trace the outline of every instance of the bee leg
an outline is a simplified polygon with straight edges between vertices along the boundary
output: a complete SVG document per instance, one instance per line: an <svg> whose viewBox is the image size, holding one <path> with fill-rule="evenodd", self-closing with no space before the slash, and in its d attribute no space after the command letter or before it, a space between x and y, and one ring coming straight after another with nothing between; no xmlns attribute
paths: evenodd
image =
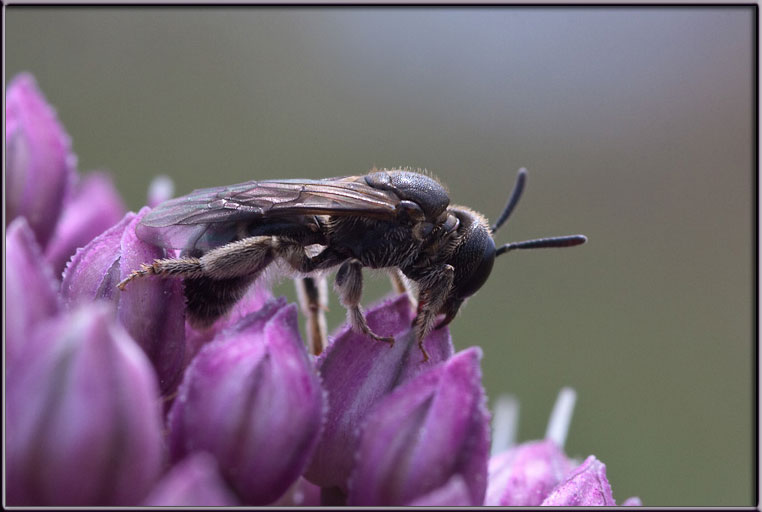
<svg viewBox="0 0 762 512"><path fill-rule="evenodd" d="M204 276L219 280L249 276L255 277L273 261L277 241L268 236L255 236L236 241L214 249L203 255L200 259L204 272Z"/></svg>
<svg viewBox="0 0 762 512"><path fill-rule="evenodd" d="M153 275L164 278L176 277L184 279L187 316L192 325L203 328L208 326L225 313L242 297L246 290L259 275L273 260L273 248L275 243L272 237L259 236L239 240L211 250L199 258L158 259L151 264L145 264L117 285L120 289L124 289L128 282L138 277Z"/></svg>
<svg viewBox="0 0 762 512"><path fill-rule="evenodd" d="M326 278L322 275L316 278L308 277L295 280L297 294L301 309L306 318L306 328L308 347L312 354L318 355L323 351L327 337L327 332L325 314L328 302L327 283Z"/></svg>
<svg viewBox="0 0 762 512"><path fill-rule="evenodd" d="M435 269L427 274L424 278L419 281L421 288L419 293L418 312L413 321L413 327L418 345L424 357L424 362L428 361L429 356L424 347L424 340L433 327L439 312L448 296L454 280L454 267L448 264Z"/></svg>
<svg viewBox="0 0 762 512"><path fill-rule="evenodd" d="M216 280L254 275L262 271L273 260L273 247L275 243L271 237L260 236L239 240L214 249L205 254L200 258L191 257L163 259L157 259L151 264L143 264L140 269L134 271L116 286L123 291L127 284L135 278L154 275L164 278L179 278L190 279L208 277Z"/></svg>
<svg viewBox="0 0 762 512"><path fill-rule="evenodd" d="M248 288L274 259L274 248L277 242L270 236L257 236L236 241L214 249L203 255L200 259L203 275L187 275L184 282L188 318L192 325L199 327L209 326L231 309L234 304L240 300Z"/></svg>
<svg viewBox="0 0 762 512"><path fill-rule="evenodd" d="M399 294L403 293L407 294L413 309L417 309L417 299L414 294L409 288L403 273L399 269L395 268L389 271L389 277L394 291Z"/></svg>
<svg viewBox="0 0 762 512"><path fill-rule="evenodd" d="M140 269L134 271L117 285L120 290L124 290L127 284L135 278L151 275L155 275L161 277L199 277L205 274L201 261L197 258L179 258L175 259L157 259L151 264L142 264Z"/></svg>
<svg viewBox="0 0 762 512"><path fill-rule="evenodd" d="M337 273L335 281L335 288L339 296L341 302L347 310L348 314L348 320L355 331L360 332L376 340L394 344L394 337L381 337L374 333L368 326L361 307L360 302L362 291L362 266L359 260L352 259L343 263Z"/></svg>
<svg viewBox="0 0 762 512"><path fill-rule="evenodd" d="M295 281L296 287L301 309L306 318L306 330L309 348L314 355L319 355L324 348L327 340L327 333L325 317L328 301L327 285L325 276L314 277L306 277ZM306 274L333 267L345 260L345 256L334 251L330 248L326 248L310 258L302 244L284 239L279 239L276 249L278 256L290 265L295 271Z"/></svg>

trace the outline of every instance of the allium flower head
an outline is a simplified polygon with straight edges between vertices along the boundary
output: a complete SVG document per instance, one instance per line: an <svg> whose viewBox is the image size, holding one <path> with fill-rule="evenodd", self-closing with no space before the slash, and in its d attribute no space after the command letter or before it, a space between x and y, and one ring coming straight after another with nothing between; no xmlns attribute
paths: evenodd
<svg viewBox="0 0 762 512"><path fill-rule="evenodd" d="M416 312L405 294L369 309L366 320L373 331L396 339L393 347L358 334L345 324L318 359L308 354L297 329L297 308L273 297L264 281L257 282L227 316L199 331L186 322L182 280L147 275L120 291L116 285L144 263L178 255L139 239L135 229L150 208L173 196L171 180L158 177L149 188L148 207L127 214L111 179L102 172L79 178L68 137L29 74L12 80L6 94L7 223L6 242L7 425L6 436L7 501L10 505L51 506L211 506L256 505L311 507L319 505L434 506L615 504L603 464L591 455L581 465L563 452L573 401L573 391L563 390L544 439L517 445L500 425L505 407L497 406L493 456L489 457L489 427L480 367L481 349L474 347L455 354L448 328L436 329L423 341L431 359L424 363L410 327ZM629 498L624 505L640 505L639 498Z"/></svg>

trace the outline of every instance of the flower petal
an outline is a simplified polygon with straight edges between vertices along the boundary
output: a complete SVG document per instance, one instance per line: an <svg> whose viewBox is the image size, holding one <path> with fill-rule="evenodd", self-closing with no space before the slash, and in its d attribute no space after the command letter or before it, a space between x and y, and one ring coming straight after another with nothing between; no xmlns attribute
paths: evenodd
<svg viewBox="0 0 762 512"><path fill-rule="evenodd" d="M216 507L239 506L238 500L219 474L216 461L213 456L205 452L198 452L187 457L173 467L161 480L144 501L144 506L165 507Z"/></svg>
<svg viewBox="0 0 762 512"><path fill-rule="evenodd" d="M91 302L96 299L115 301L116 285L120 279L119 265L121 240L125 229L136 218L134 213L128 212L120 222L99 235L92 240L84 247L79 249L67 265L62 278L61 293L65 304L69 307Z"/></svg>
<svg viewBox="0 0 762 512"><path fill-rule="evenodd" d="M134 280L123 290L118 293L118 305L117 316L130 334L147 354L157 370L162 394L167 394L173 392L181 379L185 361L185 306L182 281L175 279L164 279L149 277ZM150 208L144 207L125 228L120 243L119 280L125 278L142 264L165 256L163 249L145 243L138 239L134 229Z"/></svg>
<svg viewBox="0 0 762 512"><path fill-rule="evenodd" d="M616 504L613 498L610 486L606 476L606 470L604 464L591 455L561 483L551 493L540 505L545 506L615 506Z"/></svg>
<svg viewBox="0 0 762 512"><path fill-rule="evenodd" d="M95 237L121 220L126 210L121 198L115 188L111 177L105 173L91 173L76 185L71 199L64 207L54 233L45 251L45 256L53 267L57 275L61 275L68 261L78 248L83 247Z"/></svg>
<svg viewBox="0 0 762 512"><path fill-rule="evenodd" d="M49 265L42 257L40 248L24 216L12 221L6 233L6 355L9 361L13 360L31 334L32 329L42 321L55 315L60 309L61 305L57 292L58 284Z"/></svg>
<svg viewBox="0 0 762 512"><path fill-rule="evenodd" d="M439 507L468 506L472 504L472 498L468 487L464 479L457 473L443 486L431 492L412 501L408 506L432 506Z"/></svg>
<svg viewBox="0 0 762 512"><path fill-rule="evenodd" d="M295 305L284 306L284 300L276 300L268 303L258 312L245 317L201 350L188 368L169 417L171 455L175 460L192 451L205 450L215 455L224 475L247 505L262 505L271 503L285 493L304 470L320 434L324 404L323 392L298 331Z"/></svg>
<svg viewBox="0 0 762 512"><path fill-rule="evenodd" d="M71 151L70 139L59 122L55 113L38 88L33 76L29 74L21 74L11 81L6 92L6 224L19 216L25 216L41 247L46 247L63 206L68 199L76 171L76 158Z"/></svg>
<svg viewBox="0 0 762 512"><path fill-rule="evenodd" d="M122 328L114 323L109 305L90 304L71 312L64 313L40 326L19 356L20 364L8 385L7 435L8 501L15 505L85 506L136 505L144 498L158 475L162 457L160 412L155 375L143 353Z"/></svg>
<svg viewBox="0 0 762 512"><path fill-rule="evenodd" d="M376 405L369 413L362 430L356 465L349 483L348 505L390 506L404 505L443 486L456 474L461 475L469 490L470 505L482 505L486 486L489 436L488 417L479 366L481 349L473 347L455 355L445 363L433 368L401 386Z"/></svg>
<svg viewBox="0 0 762 512"><path fill-rule="evenodd" d="M346 492L348 479L354 465L358 442L358 430L372 406L398 386L426 370L448 359L453 353L452 342L447 328L434 330L425 340L425 345L431 359L424 364L410 327L414 314L407 296L401 295L372 309L366 315L369 326L375 332L385 336L394 336L396 340L393 346L369 338L355 332L348 326L344 326L318 360L318 366L323 385L328 394L328 413L325 428L312 462L304 476L321 487L337 487Z"/></svg>
<svg viewBox="0 0 762 512"><path fill-rule="evenodd" d="M565 455L555 442L548 440L525 443L492 457L489 464L489 482L484 504L488 506L539 506L561 480L568 474L572 467Z"/></svg>

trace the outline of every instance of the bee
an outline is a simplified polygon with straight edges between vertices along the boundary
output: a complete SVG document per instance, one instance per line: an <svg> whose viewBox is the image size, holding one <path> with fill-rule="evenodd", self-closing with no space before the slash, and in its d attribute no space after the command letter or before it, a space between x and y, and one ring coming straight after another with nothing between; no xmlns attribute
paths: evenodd
<svg viewBox="0 0 762 512"><path fill-rule="evenodd" d="M491 272L495 258L512 250L575 246L587 241L584 235L561 236L510 243L497 247L492 237L511 215L525 187L526 170L521 168L504 211L492 227L483 215L465 206L451 205L447 189L432 176L408 169L374 170L364 176L345 176L317 180L299 179L252 181L230 186L196 190L185 196L166 201L149 212L135 228L139 239L162 248L181 250L178 258L158 259L134 271L117 285L122 291L131 280L151 275L183 279L188 319L193 326L205 328L229 311L258 277L273 263L307 279L301 289L313 312L320 309L319 290L312 279L338 267L334 286L353 329L375 340L393 343L393 338L378 335L369 328L361 306L363 268L389 270L399 288L409 286L418 306L412 328L425 362L429 358L422 341L432 329L450 324L464 301L483 286ZM312 348L314 354L322 351L322 340L317 340Z"/></svg>

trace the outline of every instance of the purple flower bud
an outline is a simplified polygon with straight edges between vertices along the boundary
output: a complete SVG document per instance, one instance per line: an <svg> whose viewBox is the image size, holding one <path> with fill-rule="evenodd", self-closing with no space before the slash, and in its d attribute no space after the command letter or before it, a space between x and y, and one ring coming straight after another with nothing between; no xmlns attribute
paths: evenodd
<svg viewBox="0 0 762 512"><path fill-rule="evenodd" d="M91 173L75 186L71 200L65 205L53 235L45 251L46 257L53 267L56 275L60 276L64 269L68 260L73 256L77 248L83 247L95 237L122 219L125 213L125 207L109 175L104 173Z"/></svg>
<svg viewBox="0 0 762 512"><path fill-rule="evenodd" d="M545 506L615 506L616 504L613 498L611 488L606 477L605 465L591 455L563 481L562 481L540 505Z"/></svg>
<svg viewBox="0 0 762 512"><path fill-rule="evenodd" d="M643 506L642 502L639 497L631 497L629 498L628 498L623 502L621 506L625 506L638 507Z"/></svg>
<svg viewBox="0 0 762 512"><path fill-rule="evenodd" d="M396 341L393 346L369 338L355 332L348 325L344 326L317 362L323 385L328 394L328 410L325 428L310 466L304 476L321 487L337 487L346 494L348 478L355 464L355 456L358 445L358 430L372 406L398 386L424 371L448 359L454 351L448 328L436 329L425 339L425 345L431 359L422 364L422 356L410 327L414 314L406 294L385 302L367 312L367 321L373 331L385 336L394 336Z"/></svg>
<svg viewBox="0 0 762 512"><path fill-rule="evenodd" d="M136 505L143 499L159 475L162 453L160 409L155 375L143 353L125 331L113 322L110 308L103 304L90 304L69 313L64 313L38 327L18 357L19 363L8 385L6 457L8 502L13 505L54 506L83 506Z"/></svg>
<svg viewBox="0 0 762 512"><path fill-rule="evenodd" d="M295 305L284 306L285 300L280 299L268 303L258 312L245 317L210 343L204 346L187 369L177 397L169 413L170 452L174 461L193 451L204 450L215 455L223 474L247 505L262 505L271 503L287 491L303 471L319 437L324 409L323 391L298 331Z"/></svg>
<svg viewBox="0 0 762 512"><path fill-rule="evenodd" d="M22 349L23 345L30 335L33 328L42 321L56 314L61 309L57 293L58 283L54 277L49 265L43 258L35 237L23 216L13 221L8 228L6 236L6 356L9 362L9 371L16 356Z"/></svg>
<svg viewBox="0 0 762 512"><path fill-rule="evenodd" d="M116 225L102 233L75 254L65 270L62 285L62 293L65 303L70 306L100 299L108 300L116 304L117 318L146 353L157 370L162 394L168 394L175 389L181 378L185 362L185 336L184 301L181 282L174 279L146 278L133 280L125 290L119 291L115 285L142 264L164 256L163 250L140 241L135 234L135 226L150 209L144 208L136 215L130 212Z"/></svg>
<svg viewBox="0 0 762 512"><path fill-rule="evenodd" d="M76 159L71 151L69 138L58 121L55 112L47 102L31 74L23 74L16 77L6 90L6 224L19 216L25 216L40 245L44 248L50 239L63 206L68 198L75 175Z"/></svg>
<svg viewBox="0 0 762 512"><path fill-rule="evenodd" d="M198 452L187 457L173 467L161 480L144 501L144 506L173 507L202 507L206 506L215 507L238 506L238 500L219 474L216 461L213 456L205 452Z"/></svg>
<svg viewBox="0 0 762 512"><path fill-rule="evenodd" d="M569 472L573 467L563 452L554 441L544 440L525 443L492 457L489 463L489 483L484 504L488 506L539 506L554 488Z"/></svg>
<svg viewBox="0 0 762 512"><path fill-rule="evenodd" d="M132 281L126 289L118 293L117 317L131 335L144 350L156 368L159 378L161 393L166 394L174 390L181 379L185 361L185 303L182 282L176 279L146 278ZM142 264L165 256L164 250L140 241L135 234L135 228L139 222L150 209L144 207L125 229L120 242L120 280L124 279Z"/></svg>
<svg viewBox="0 0 762 512"><path fill-rule="evenodd" d="M481 350L475 346L455 355L445 363L435 367L402 385L377 404L370 412L362 428L356 466L351 476L347 501L348 505L399 506L412 502L447 484L454 475L460 475L468 489L468 505L482 505L486 488L489 434L488 419L479 365Z"/></svg>

